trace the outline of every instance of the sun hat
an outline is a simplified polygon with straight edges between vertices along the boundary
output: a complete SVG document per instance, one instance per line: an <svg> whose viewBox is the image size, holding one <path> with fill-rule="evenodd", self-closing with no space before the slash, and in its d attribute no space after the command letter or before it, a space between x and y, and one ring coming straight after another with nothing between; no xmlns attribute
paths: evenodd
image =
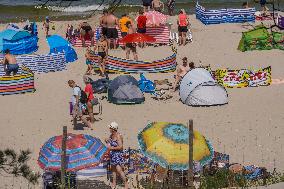
<svg viewBox="0 0 284 189"><path fill-rule="evenodd" d="M114 130L118 130L118 124L116 122L112 122L109 126L109 128Z"/></svg>

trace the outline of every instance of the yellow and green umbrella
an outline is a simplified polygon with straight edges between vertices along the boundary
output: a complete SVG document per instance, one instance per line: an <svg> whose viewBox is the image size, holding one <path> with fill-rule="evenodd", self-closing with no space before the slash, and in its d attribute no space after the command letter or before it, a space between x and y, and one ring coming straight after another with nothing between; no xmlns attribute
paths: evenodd
<svg viewBox="0 0 284 189"><path fill-rule="evenodd" d="M187 170L189 166L189 131L188 127L182 124L177 123L159 122L154 122L147 125L138 135L138 142L142 153L149 158L163 167L168 167L174 170ZM207 164L212 160L214 151L212 146L198 131L193 131L193 160L199 162L203 166Z"/></svg>

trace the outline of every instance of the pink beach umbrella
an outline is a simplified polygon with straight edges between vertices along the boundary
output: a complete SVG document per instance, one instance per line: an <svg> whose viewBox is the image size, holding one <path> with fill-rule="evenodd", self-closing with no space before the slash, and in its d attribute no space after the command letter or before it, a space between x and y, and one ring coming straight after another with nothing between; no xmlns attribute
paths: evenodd
<svg viewBox="0 0 284 189"><path fill-rule="evenodd" d="M147 18L146 26L148 27L152 27L156 26L165 25L167 21L168 17L168 16L156 11L148 11L150 12L145 12L144 14Z"/></svg>

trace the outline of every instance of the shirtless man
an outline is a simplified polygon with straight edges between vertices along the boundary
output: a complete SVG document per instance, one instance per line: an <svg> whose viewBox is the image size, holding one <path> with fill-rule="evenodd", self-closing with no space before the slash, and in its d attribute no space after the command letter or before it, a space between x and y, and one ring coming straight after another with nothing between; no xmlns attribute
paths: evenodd
<svg viewBox="0 0 284 189"><path fill-rule="evenodd" d="M102 77L103 76L107 76L105 77L108 78L108 76L106 73L105 66L105 61L108 55L108 42L107 42L105 37L106 36L102 35L96 45L94 49L95 52L96 50L99 57L99 61L98 62L99 68L101 72Z"/></svg>
<svg viewBox="0 0 284 189"><path fill-rule="evenodd" d="M104 9L103 14L100 18L100 23L101 31L101 35L102 35L106 36L107 32L107 20L108 12L109 11L105 10Z"/></svg>
<svg viewBox="0 0 284 189"><path fill-rule="evenodd" d="M118 24L118 18L115 16L114 16L112 12L109 12L106 18L107 31L106 35L108 43L108 46L111 47L111 40L113 43L113 48L114 48L118 47L116 45L116 41L118 37L118 32L116 28L117 28Z"/></svg>
<svg viewBox="0 0 284 189"><path fill-rule="evenodd" d="M14 57L11 53L10 55L10 51L11 50L7 49L3 52L5 52L5 55L3 61L0 63L4 64L4 72L5 72L7 76L11 76L10 75L13 71L13 75L16 75L18 71L19 67L19 65L17 63L15 56Z"/></svg>
<svg viewBox="0 0 284 189"><path fill-rule="evenodd" d="M189 71L195 68L194 63L192 62L188 64L187 57L185 57L181 60L183 60L183 64L179 66L178 65L177 71L177 75L176 73L175 77L176 75L175 80L173 91L176 91L177 87L179 83L182 79L187 73Z"/></svg>
<svg viewBox="0 0 284 189"><path fill-rule="evenodd" d="M159 0L153 0L152 3L152 8L156 11L160 12L164 11L164 3Z"/></svg>
<svg viewBox="0 0 284 189"><path fill-rule="evenodd" d="M135 43L126 43L126 59L129 59L130 52L132 52L134 57L134 60L138 61L136 60L138 60L138 56L137 52L136 45ZM131 34L135 33L135 31L131 22L129 20L126 24L127 29L128 27L128 33L126 34Z"/></svg>

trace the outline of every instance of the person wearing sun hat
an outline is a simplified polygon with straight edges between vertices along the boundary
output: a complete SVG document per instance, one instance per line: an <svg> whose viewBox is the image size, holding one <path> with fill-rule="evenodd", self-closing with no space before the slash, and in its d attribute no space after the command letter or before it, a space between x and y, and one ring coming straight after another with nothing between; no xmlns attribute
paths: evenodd
<svg viewBox="0 0 284 189"><path fill-rule="evenodd" d="M125 188L128 188L128 184L126 178L123 168L124 163L125 165L125 160L123 157L123 139L122 135L118 132L119 125L115 122L111 122L108 126L111 134L109 138L109 139L106 140L106 145L110 151L110 161L111 169L113 176L112 188L115 188L116 186L116 178L117 174L119 174L125 184Z"/></svg>

